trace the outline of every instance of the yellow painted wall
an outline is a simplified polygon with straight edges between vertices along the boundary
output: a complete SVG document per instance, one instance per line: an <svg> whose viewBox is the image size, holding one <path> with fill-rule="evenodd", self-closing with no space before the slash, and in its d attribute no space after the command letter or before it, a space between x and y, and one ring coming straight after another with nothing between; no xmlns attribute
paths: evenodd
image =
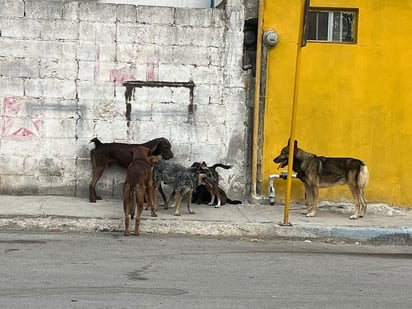
<svg viewBox="0 0 412 309"><path fill-rule="evenodd" d="M411 184L412 170L412 45L410 41L412 34L412 2L403 0L311 0L311 7L336 8L354 8L359 10L357 44L348 44L309 42L302 50L300 90L298 100L296 138L303 149L320 155L331 156L349 156L361 159L369 166L370 178L365 197L371 202L382 202L398 206L412 207L412 188ZM295 63L298 37L301 0L266 0L264 10L264 30L273 29L279 34L279 41L276 47L268 52L266 95L262 150L262 168L263 194L267 193L269 175L279 172L272 160L286 143L289 136L294 83ZM321 199L340 201L352 199L348 187L321 189ZM303 200L303 187L298 180L293 180L292 200ZM284 199L286 181L276 180L277 201Z"/></svg>

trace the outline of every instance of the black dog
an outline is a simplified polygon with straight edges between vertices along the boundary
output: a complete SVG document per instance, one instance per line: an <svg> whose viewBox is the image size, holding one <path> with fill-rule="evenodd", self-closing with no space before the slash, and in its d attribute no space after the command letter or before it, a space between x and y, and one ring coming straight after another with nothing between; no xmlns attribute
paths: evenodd
<svg viewBox="0 0 412 309"><path fill-rule="evenodd" d="M192 195L192 202L199 204L207 204L211 206L215 205L215 208L219 208L221 205L230 204L242 204L242 202L238 200L232 200L228 198L224 190L219 187L219 175L216 170L217 167L228 169L232 168L232 166L218 163L212 166L208 167L206 163L194 162L191 167L201 168L207 167L211 172L215 181L206 185L201 185L196 188Z"/></svg>

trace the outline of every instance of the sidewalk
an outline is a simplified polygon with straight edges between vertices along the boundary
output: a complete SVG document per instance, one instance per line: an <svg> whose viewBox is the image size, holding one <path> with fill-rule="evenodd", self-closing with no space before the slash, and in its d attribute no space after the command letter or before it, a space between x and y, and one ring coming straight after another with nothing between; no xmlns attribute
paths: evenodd
<svg viewBox="0 0 412 309"><path fill-rule="evenodd" d="M289 220L292 226L282 226L278 223L283 222L284 210L283 205L275 205L252 203L246 202L242 205L225 205L218 209L204 205L192 205L197 214L188 215L185 203L181 208L182 216L178 217L173 215L174 209L165 210L159 206L157 219L150 217L150 211L144 211L142 216L141 233L142 238L147 233L170 234L186 234L210 236L247 238L258 240L264 238L303 239L307 240L318 239L329 241L344 241L412 245L412 210L406 209L392 208L382 204L370 204L365 217L357 220L348 220L354 206L350 203L333 204L329 203L320 203L317 216L313 218L307 218L302 213L303 205L292 204L289 213ZM102 231L123 232L123 207L121 199L106 199L93 204L85 198L61 196L18 196L0 195L0 230L14 230L29 231L33 230L91 232Z"/></svg>

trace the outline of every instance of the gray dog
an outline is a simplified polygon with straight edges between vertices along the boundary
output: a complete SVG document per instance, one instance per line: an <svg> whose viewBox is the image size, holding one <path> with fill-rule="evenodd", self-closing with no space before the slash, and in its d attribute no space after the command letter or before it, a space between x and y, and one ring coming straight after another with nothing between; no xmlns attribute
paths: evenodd
<svg viewBox="0 0 412 309"><path fill-rule="evenodd" d="M206 167L193 167L187 168L181 165L163 160L161 160L153 165L153 185L154 191L159 190L165 202L165 209L168 209L168 202L161 188L161 181L173 189L173 193L176 197L176 205L175 216L181 216L180 207L183 196L187 194L187 206L189 214L195 214L191 207L191 202L193 190L200 185L206 185L210 186L214 180L211 171ZM156 199L154 199L155 203L156 206Z"/></svg>

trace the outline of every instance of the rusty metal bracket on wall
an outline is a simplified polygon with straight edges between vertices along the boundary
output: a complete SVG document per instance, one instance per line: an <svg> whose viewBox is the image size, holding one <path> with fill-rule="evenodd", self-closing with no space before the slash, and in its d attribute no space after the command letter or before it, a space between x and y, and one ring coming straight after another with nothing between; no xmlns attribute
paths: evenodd
<svg viewBox="0 0 412 309"><path fill-rule="evenodd" d="M188 88L190 91L190 102L188 106L188 114L191 115L195 112L195 106L193 103L194 93L194 89L195 85L193 81L185 82L178 82L156 81L127 81L122 84L126 87L125 93L126 107L126 116L128 127L130 123L131 109L131 102L135 88L141 88L146 87L159 88L163 87L176 88Z"/></svg>

